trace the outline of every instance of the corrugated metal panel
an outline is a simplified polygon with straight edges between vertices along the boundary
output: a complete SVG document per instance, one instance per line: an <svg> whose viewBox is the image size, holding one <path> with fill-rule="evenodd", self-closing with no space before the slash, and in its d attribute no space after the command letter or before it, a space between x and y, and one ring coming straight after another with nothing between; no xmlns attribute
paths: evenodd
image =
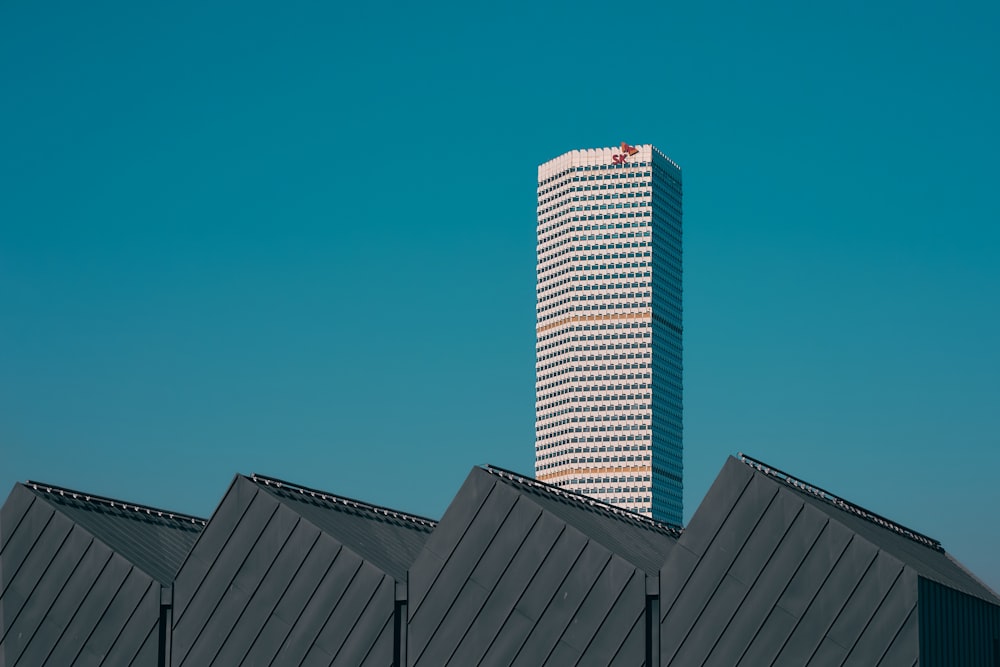
<svg viewBox="0 0 1000 667"><path fill-rule="evenodd" d="M129 664L139 655L150 636L157 637L160 585L147 573L136 567L63 513L22 485L17 485L0 514L0 533L4 538L0 553L0 665L77 664ZM154 641L150 661L135 663L155 665L159 649Z"/></svg>
<svg viewBox="0 0 1000 667"><path fill-rule="evenodd" d="M351 548L362 557L399 581L405 581L407 569L413 562L435 525L434 521L321 491L298 486L284 481L255 475L251 479L261 488L274 495L304 517Z"/></svg>
<svg viewBox="0 0 1000 667"><path fill-rule="evenodd" d="M764 474L759 470L766 471L769 478L851 530L914 569L921 576L995 604L1000 604L1000 597L951 558L938 542L847 501L833 496L829 493L751 459L745 457L749 466L758 475Z"/></svg>
<svg viewBox="0 0 1000 667"><path fill-rule="evenodd" d="M531 496L534 502L547 511L580 530L613 552L647 572L656 572L662 563L666 554L675 543L680 531L678 527L655 521L635 513L504 470L487 465L483 470L502 479L505 484L517 489L519 493Z"/></svg>
<svg viewBox="0 0 1000 667"><path fill-rule="evenodd" d="M629 534L635 534L635 542L622 550L635 559L663 539L673 542L661 529L607 514L571 497L546 497L544 486L527 484L480 469L474 469L409 571L409 665L491 665L644 664L645 574L630 560L607 548L604 542L625 543Z"/></svg>
<svg viewBox="0 0 1000 667"><path fill-rule="evenodd" d="M698 640L699 632L689 641L688 636L717 591L731 565L776 494L774 487L752 480L730 511L693 571L686 575L682 588L675 598L662 598L661 609L664 615L661 625L661 656L667 665L676 658L679 664L699 664L688 655L693 647L702 645ZM677 572L668 559L660 579L673 577ZM704 623L703 627L715 627L719 620L714 617ZM677 544L684 547L687 541L683 534ZM710 612L720 613L719 604L714 604ZM730 579L732 586L746 587L736 580ZM728 585L723 587L724 593L730 589ZM697 531L689 531L693 536Z"/></svg>
<svg viewBox="0 0 1000 667"><path fill-rule="evenodd" d="M921 667L935 667L957 665L972 667L1000 667L1000 607L922 577L919 580L919 634Z"/></svg>
<svg viewBox="0 0 1000 667"><path fill-rule="evenodd" d="M162 584L169 586L181 563L200 534L205 522L199 518L94 495L29 481L25 486L77 523L118 553Z"/></svg>
<svg viewBox="0 0 1000 667"><path fill-rule="evenodd" d="M400 514L290 485L237 476L219 507L178 574L174 586L173 665L294 664L390 665L396 654L394 624L396 579L378 565L388 562L395 569L404 562L409 539L423 540L433 523L411 520ZM394 554L378 553L374 563L361 555L377 551L382 544Z"/></svg>
<svg viewBox="0 0 1000 667"><path fill-rule="evenodd" d="M761 665L839 664L844 661L875 665L885 656L915 656L914 635L906 630L916 604L916 573L892 555L881 550L788 487L731 459L724 467L695 518L678 541L661 570L661 660L663 665Z"/></svg>
<svg viewBox="0 0 1000 667"><path fill-rule="evenodd" d="M296 600L286 599L286 618L290 617L289 630L278 648L264 646L275 651L274 665L298 665L310 652L313 659L328 654L334 641L328 636L340 626L353 627L369 604L384 611L383 622L361 628L370 638L372 629L379 631L394 611L393 596L386 575L373 566L367 564L347 549L341 548L325 570L319 583L311 595ZM326 638L313 650L321 634ZM329 539L324 535L321 539L321 544ZM346 660L342 664L351 664Z"/></svg>

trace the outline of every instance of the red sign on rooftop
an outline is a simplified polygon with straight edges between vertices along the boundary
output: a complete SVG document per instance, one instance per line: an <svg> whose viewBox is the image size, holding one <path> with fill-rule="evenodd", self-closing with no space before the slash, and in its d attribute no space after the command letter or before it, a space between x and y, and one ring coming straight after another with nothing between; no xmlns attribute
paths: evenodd
<svg viewBox="0 0 1000 667"><path fill-rule="evenodd" d="M633 156L639 153L639 149L622 141L620 149L621 153L612 155L613 163L616 164L625 164L629 157Z"/></svg>

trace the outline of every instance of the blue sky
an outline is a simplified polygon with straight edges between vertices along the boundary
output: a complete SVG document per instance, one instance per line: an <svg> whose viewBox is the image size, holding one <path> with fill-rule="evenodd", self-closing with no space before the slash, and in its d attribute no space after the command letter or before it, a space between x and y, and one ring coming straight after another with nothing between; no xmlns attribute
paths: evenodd
<svg viewBox="0 0 1000 667"><path fill-rule="evenodd" d="M210 514L235 472L260 472L425 515L440 516L472 465L488 462L529 473L533 465L535 166L570 149L652 142L683 166L685 190L685 504L689 518L728 455L743 451L932 536L995 589L1000 588L1000 533L993 515L1000 504L1000 265L1000 165L1000 6L995 3L666 3L345 4L321 2L34 3L17 0L0 5L0 487L30 478L202 515Z"/></svg>

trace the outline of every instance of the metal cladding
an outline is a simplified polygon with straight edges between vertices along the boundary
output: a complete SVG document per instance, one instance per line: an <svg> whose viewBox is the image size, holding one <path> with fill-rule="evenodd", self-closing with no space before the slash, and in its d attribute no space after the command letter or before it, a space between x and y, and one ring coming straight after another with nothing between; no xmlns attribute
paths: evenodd
<svg viewBox="0 0 1000 667"><path fill-rule="evenodd" d="M262 476L237 476L206 527L198 518L35 483L17 484L0 513L0 667L68 664L153 665L551 665L951 665L1000 666L1000 597L953 560L935 540L751 458L729 459L685 531L494 466L474 467L439 524L431 520Z"/></svg>
<svg viewBox="0 0 1000 667"><path fill-rule="evenodd" d="M1000 598L951 560L935 541L744 456L743 462L730 458L665 563L660 576L661 665L787 665L853 664L876 665L952 664L993 666L1000 657L990 645L1000 634L1000 626L981 634L980 652L989 659L981 662L930 662L922 645L935 624L921 609L921 582L931 580L962 596L974 595L983 602L980 610L985 623L988 609L1000 610ZM954 615L953 609L941 612L942 619Z"/></svg>
<svg viewBox="0 0 1000 667"><path fill-rule="evenodd" d="M140 664L156 665L165 648L161 611L162 587L171 583L181 561L202 530L205 521L196 518L47 485L32 482L16 485L0 511L0 665Z"/></svg>
<svg viewBox="0 0 1000 667"><path fill-rule="evenodd" d="M205 531L178 574L174 587L172 665L295 665L300 664L391 665L400 649L395 593L398 582L403 584L408 566L435 524L431 521L264 477L237 476Z"/></svg>
<svg viewBox="0 0 1000 667"><path fill-rule="evenodd" d="M409 572L409 664L414 666L540 664L643 664L647 653L646 612L647 579L655 579L659 563L677 538L677 529L495 468L473 470Z"/></svg>

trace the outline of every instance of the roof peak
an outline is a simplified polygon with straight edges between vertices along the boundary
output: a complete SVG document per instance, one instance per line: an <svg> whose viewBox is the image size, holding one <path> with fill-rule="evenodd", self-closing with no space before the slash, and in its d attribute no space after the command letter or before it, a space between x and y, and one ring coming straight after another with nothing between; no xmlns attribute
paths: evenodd
<svg viewBox="0 0 1000 667"><path fill-rule="evenodd" d="M32 480L28 480L24 484L36 492L92 503L115 509L134 512L150 516L203 526L207 525L207 520L199 517L169 510L120 500Z"/></svg>
<svg viewBox="0 0 1000 667"><path fill-rule="evenodd" d="M485 464L479 467L488 473L535 489L540 491L580 505L587 509L595 510L613 516L614 518L675 537L679 537L683 531L682 527L666 522L658 521L604 502L595 498L560 488L500 467L489 464Z"/></svg>
<svg viewBox="0 0 1000 667"><path fill-rule="evenodd" d="M944 549L939 541L902 525L856 504L839 497L819 487L803 481L785 472L740 452L738 456L741 462L762 473L786 484L801 492L811 495L837 508L855 515L872 523L927 547L943 553Z"/></svg>
<svg viewBox="0 0 1000 667"><path fill-rule="evenodd" d="M249 477L253 482L278 489L282 489L347 507L352 509L365 511L390 518L411 523L421 527L433 529L437 525L437 521L429 518L396 510L391 508L375 505L351 498L307 487L276 478L258 474L253 472Z"/></svg>

